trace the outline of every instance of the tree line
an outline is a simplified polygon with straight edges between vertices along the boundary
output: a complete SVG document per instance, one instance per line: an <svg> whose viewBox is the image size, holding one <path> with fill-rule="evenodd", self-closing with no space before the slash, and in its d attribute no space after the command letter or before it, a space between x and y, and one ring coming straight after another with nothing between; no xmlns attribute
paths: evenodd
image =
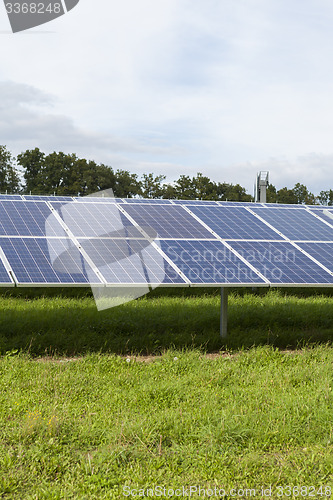
<svg viewBox="0 0 333 500"><path fill-rule="evenodd" d="M74 154L66 154L62 152L54 152L47 155L38 148L24 151L15 158L5 146L0 146L0 193L34 194L39 195L46 194L84 196L102 190L112 188L115 196L120 198L133 197L176 199L189 199L243 201L253 201L253 197L239 184L232 184L224 182L216 182L200 173L193 177L182 175L172 183L165 183L166 176L148 173L141 176L122 169L115 170L110 166L81 158ZM333 190L322 191L316 196L309 191L305 185L298 183L292 189L284 188L277 190L271 183L267 188L267 203L317 204L333 205Z"/></svg>

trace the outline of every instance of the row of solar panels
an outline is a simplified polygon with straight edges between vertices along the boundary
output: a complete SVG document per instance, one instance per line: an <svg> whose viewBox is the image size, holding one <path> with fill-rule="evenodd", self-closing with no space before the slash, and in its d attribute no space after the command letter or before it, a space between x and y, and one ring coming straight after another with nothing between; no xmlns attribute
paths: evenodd
<svg viewBox="0 0 333 500"><path fill-rule="evenodd" d="M62 285L139 286L145 284L156 285L271 286L333 285L333 211L325 208L300 206L284 207L274 205L269 207L253 203L229 206L210 205L205 202L192 204L152 203L148 199L143 203L111 203L100 198L95 202L90 198L81 198L81 203L74 203L72 199L54 200L21 200L8 197L0 202L0 284L24 286Z"/></svg>
<svg viewBox="0 0 333 500"><path fill-rule="evenodd" d="M54 202L56 201L69 203L70 202L84 202L121 203L159 205L163 204L167 205L176 204L182 205L219 206L240 206L263 207L272 207L277 206L277 204L265 203L257 203L241 202L225 201L203 200L188 200L166 199L154 199L132 198L99 197L89 196L79 197L43 195L18 195L0 194L0 200L35 201L47 201ZM278 207L304 208L304 205L286 204L279 204ZM318 205L313 205L313 207L318 208Z"/></svg>

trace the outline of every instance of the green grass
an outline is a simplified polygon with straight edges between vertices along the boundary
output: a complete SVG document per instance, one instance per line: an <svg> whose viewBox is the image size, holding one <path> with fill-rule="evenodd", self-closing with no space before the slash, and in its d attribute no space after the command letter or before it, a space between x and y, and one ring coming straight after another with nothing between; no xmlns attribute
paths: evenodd
<svg viewBox="0 0 333 500"><path fill-rule="evenodd" d="M222 342L219 336L219 296L215 294L191 296L186 294L173 296L168 293L143 298L106 311L98 312L92 297L88 295L72 296L18 296L0 295L0 354L17 349L35 355L51 354L75 355L93 352L112 352L117 354L136 353L159 353L171 348L192 347L210 352L222 349L236 350L257 345L270 345L281 348L294 348L309 344L331 342L333 337L333 297L326 295L305 296L287 295L280 291L264 293L231 294L229 301L229 338Z"/></svg>
<svg viewBox="0 0 333 500"><path fill-rule="evenodd" d="M236 354L209 358L198 351L170 351L150 362L129 361L118 356L93 354L72 360L61 358L34 360L25 355L2 357L0 361L1 384L0 401L1 436L0 459L0 491L3 498L24 499L91 499L122 498L123 487L144 488L158 485L173 488L196 485L207 488L257 488L271 485L276 494L278 485L333 486L333 434L332 411L333 350L325 345L309 349L282 352L270 347L260 347Z"/></svg>
<svg viewBox="0 0 333 500"><path fill-rule="evenodd" d="M272 486L272 498L278 499L278 485L316 486L315 498L328 498L317 489L327 485L333 488L333 347L333 296L320 293L303 296L292 291L266 291L232 293L229 300L229 338L223 342L219 337L219 297L215 292L194 291L158 291L149 296L113 309L97 312L92 297L85 291L69 291L58 297L59 291L15 291L0 294L0 493L0 498L27 499L120 499L125 486L137 489L158 486L173 488L195 485L205 488L258 488ZM137 354L163 354L140 362Z"/></svg>

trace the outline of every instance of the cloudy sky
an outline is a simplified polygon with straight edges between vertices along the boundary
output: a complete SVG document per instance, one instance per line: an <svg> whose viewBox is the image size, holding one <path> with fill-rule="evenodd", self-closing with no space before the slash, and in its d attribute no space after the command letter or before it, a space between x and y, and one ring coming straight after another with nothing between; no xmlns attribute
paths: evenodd
<svg viewBox="0 0 333 500"><path fill-rule="evenodd" d="M252 193L256 172L269 169L271 182L279 188L301 182L317 194L323 189L333 188L333 2L329 0L126 0L117 3L106 0L80 0L79 4L65 15L47 24L25 32L12 34L4 5L0 4L0 31L1 51L0 80L0 144L5 144L14 154L37 146L45 152L63 151L137 173L149 172L166 175L169 182L177 179L180 174L194 175L199 171L216 181L240 183Z"/></svg>

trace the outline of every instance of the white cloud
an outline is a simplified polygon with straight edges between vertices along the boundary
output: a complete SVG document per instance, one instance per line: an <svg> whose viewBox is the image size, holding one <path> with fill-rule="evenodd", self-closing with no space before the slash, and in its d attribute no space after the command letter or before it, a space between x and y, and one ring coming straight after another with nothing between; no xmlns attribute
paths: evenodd
<svg viewBox="0 0 333 500"><path fill-rule="evenodd" d="M70 13L44 26L23 34L0 34L4 47L0 72L0 131L2 140L17 152L35 146L49 150L64 150L137 172L148 171L166 174L171 181L180 174L195 175L199 170L217 181L238 182L251 191L256 173L260 168L271 170L271 182L280 187L302 182L315 192L333 185L333 148L332 144L333 108L331 55L333 6L328 0L302 0L271 2L264 0L152 0L113 2L106 0L87 2L82 1ZM5 12L0 12L0 30L9 30Z"/></svg>

